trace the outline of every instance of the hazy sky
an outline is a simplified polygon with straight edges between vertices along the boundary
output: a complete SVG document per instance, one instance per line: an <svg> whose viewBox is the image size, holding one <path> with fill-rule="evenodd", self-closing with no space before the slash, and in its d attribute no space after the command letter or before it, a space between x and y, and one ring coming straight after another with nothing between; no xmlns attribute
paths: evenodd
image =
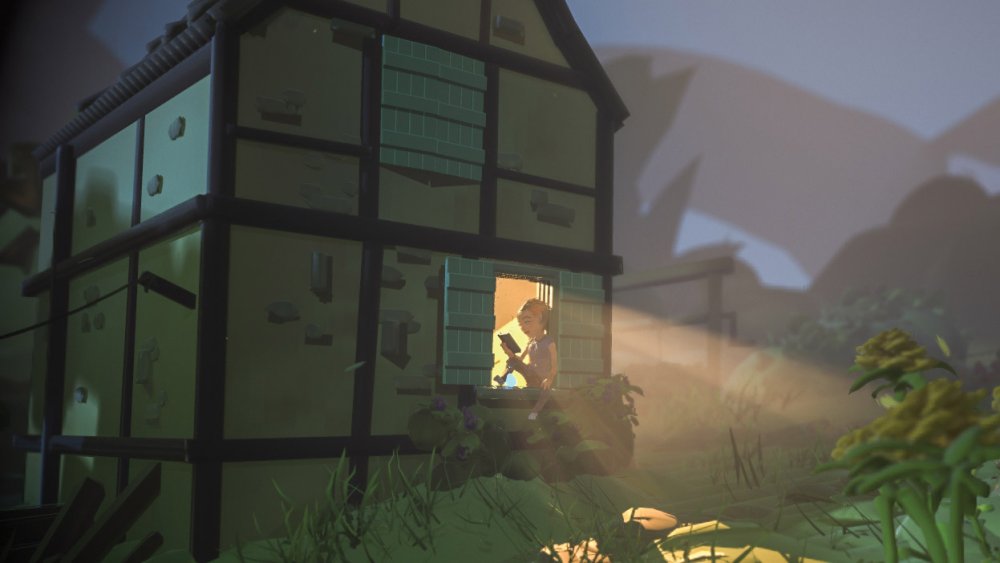
<svg viewBox="0 0 1000 563"><path fill-rule="evenodd" d="M567 0L578 23L592 45L628 44L659 45L713 56L768 73L840 103L882 116L927 139L935 136L1000 95L1000 3L996 0L821 0L621 0Z"/></svg>
<svg viewBox="0 0 1000 563"><path fill-rule="evenodd" d="M934 137L1000 94L1000 0L981 0L775 0L567 0L578 23L593 46L629 44L658 45L710 55L775 75L834 101L882 116L925 138ZM108 0L88 26L130 67L144 55L144 44L161 33L165 23L183 17L188 0Z"/></svg>
<svg viewBox="0 0 1000 563"><path fill-rule="evenodd" d="M595 48L605 45L661 46L709 55L778 77L837 103L883 117L925 139L933 138L1000 95L1000 0L778 0L567 0L581 29ZM766 285L800 289L808 287L811 279L784 249L696 209L686 210L675 249L676 255L701 246L728 240L743 245L738 255L752 265ZM188 0L107 0L88 26L128 67L145 55L144 44L161 33L165 23L183 17Z"/></svg>
<svg viewBox="0 0 1000 563"><path fill-rule="evenodd" d="M582 31L597 50L602 45L662 46L711 56L764 72L837 103L883 117L925 139L933 139L1000 95L1000 0L964 0L955 3L936 0L648 0L567 0ZM813 281L794 257L781 246L757 237L732 224L692 207L685 211L674 250L675 255L724 241L741 245L736 255L751 266L764 285L804 291ZM994 175L1000 185L1000 168Z"/></svg>

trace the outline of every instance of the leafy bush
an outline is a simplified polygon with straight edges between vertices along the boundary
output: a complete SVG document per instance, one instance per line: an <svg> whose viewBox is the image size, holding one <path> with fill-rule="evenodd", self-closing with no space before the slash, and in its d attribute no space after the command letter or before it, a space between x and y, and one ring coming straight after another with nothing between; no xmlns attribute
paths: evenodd
<svg viewBox="0 0 1000 563"><path fill-rule="evenodd" d="M952 359L964 361L967 345L962 333L956 326L945 308L943 295L939 292L930 294L921 290L899 288L889 289L880 288L872 290L854 288L845 292L839 302L822 310L817 317L799 315L790 320L785 333L771 342L792 357L834 365L842 365L852 357L855 343L864 341L893 327L897 327L913 335L917 341L932 342L939 335L951 344Z"/></svg>
<svg viewBox="0 0 1000 563"><path fill-rule="evenodd" d="M433 486L441 488L449 488L460 485L469 478L484 475L492 475L502 470L508 462L510 451L506 430L500 422L491 417L488 409L479 406L457 407L449 406L443 397L435 397L430 403L414 412L408 422L408 432L415 445L423 450L440 452L439 464L434 468Z"/></svg>
<svg viewBox="0 0 1000 563"><path fill-rule="evenodd" d="M928 557L932 562L964 562L964 524L967 519L973 523L983 554L988 557L992 554L977 514L977 497L989 495L990 486L974 475L973 470L987 461L1000 457L1000 412L980 412L987 391L961 392L961 382L938 379L926 382L922 371L935 368L951 369L945 362L932 358L903 331L893 328L874 337L858 348L853 370L864 372L851 387L851 393L870 383L885 380L872 392L873 398L882 390L891 390L897 402L876 420L841 437L830 456L835 460L817 469L847 469L851 478L845 487L846 494L878 493L875 503L881 518L885 562L896 562L899 556L895 536L894 510L898 504L923 532ZM935 515L947 499L948 521L938 523ZM1000 387L993 391L994 410L1000 405Z"/></svg>
<svg viewBox="0 0 1000 563"><path fill-rule="evenodd" d="M572 395L561 403L562 410L543 414L536 422L527 443L537 446L541 475L552 482L567 479L579 474L604 474L619 468L631 458L635 440L634 427L639 425L633 394L643 395L642 389L630 383L628 377L622 374L615 374L608 377L596 378L573 391Z"/></svg>

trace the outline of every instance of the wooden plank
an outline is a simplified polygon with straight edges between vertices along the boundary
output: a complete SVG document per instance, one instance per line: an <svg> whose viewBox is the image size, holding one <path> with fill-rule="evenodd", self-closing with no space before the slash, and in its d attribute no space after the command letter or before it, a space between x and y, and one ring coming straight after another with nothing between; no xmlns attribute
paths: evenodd
<svg viewBox="0 0 1000 563"><path fill-rule="evenodd" d="M154 531L146 534L136 547L123 559L123 563L139 563L148 560L163 544L163 536L158 532Z"/></svg>
<svg viewBox="0 0 1000 563"><path fill-rule="evenodd" d="M615 277L613 283L615 291L635 289L692 281L708 277L713 274L731 274L734 270L734 262L731 256L688 262L640 272L624 274Z"/></svg>
<svg viewBox="0 0 1000 563"><path fill-rule="evenodd" d="M0 520L0 535L9 533L14 542L12 546L19 547L26 545L37 546L55 521L56 513L40 515L30 515L15 519L6 519ZM5 560L0 557L0 561Z"/></svg>
<svg viewBox="0 0 1000 563"><path fill-rule="evenodd" d="M95 515L105 496L104 486L92 479L86 477L74 493L70 501L64 505L57 515L54 522L47 532L30 560L33 563L66 553L84 534L94 521Z"/></svg>
<svg viewBox="0 0 1000 563"><path fill-rule="evenodd" d="M139 478L128 486L66 555L65 561L93 562L102 560L114 545L118 543L132 525L145 511L159 495L161 480L161 464L157 463L151 467Z"/></svg>

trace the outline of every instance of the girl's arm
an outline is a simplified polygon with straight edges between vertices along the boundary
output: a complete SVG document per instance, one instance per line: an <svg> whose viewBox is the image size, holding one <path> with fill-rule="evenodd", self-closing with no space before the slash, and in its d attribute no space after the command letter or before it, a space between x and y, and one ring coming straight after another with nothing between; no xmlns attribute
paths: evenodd
<svg viewBox="0 0 1000 563"><path fill-rule="evenodd" d="M512 351L508 348L506 344L501 343L501 348L509 358L513 358L518 355ZM527 346L525 346L520 355L518 359L522 361L527 354Z"/></svg>
<svg viewBox="0 0 1000 563"><path fill-rule="evenodd" d="M542 384L542 389L549 389L555 381L558 368L558 356L555 343L554 342L549 346L550 360L550 370Z"/></svg>

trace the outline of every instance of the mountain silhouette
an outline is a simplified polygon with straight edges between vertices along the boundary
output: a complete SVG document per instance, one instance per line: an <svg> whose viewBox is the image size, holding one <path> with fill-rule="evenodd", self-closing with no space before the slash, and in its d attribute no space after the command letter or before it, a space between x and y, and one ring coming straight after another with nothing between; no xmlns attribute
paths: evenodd
<svg viewBox="0 0 1000 563"><path fill-rule="evenodd" d="M671 262L681 204L729 223L788 252L809 275L816 275L848 239L858 232L881 225L910 190L924 180L943 171L939 159L929 162L921 157L927 144L922 139L882 118L838 104L766 74L707 56L660 48L606 47L597 51L633 116L616 136L616 252L624 256L626 271L664 265ZM698 163L689 185L676 186L676 179L692 175L691 164Z"/></svg>
<svg viewBox="0 0 1000 563"><path fill-rule="evenodd" d="M69 2L54 0L20 1L12 2L11 15L14 19L5 30L0 53L0 81L4 86L0 91L0 144L27 141L39 142L55 133L75 117L78 101L114 83L124 66L112 52L88 31L86 24L100 8L103 0L76 0Z"/></svg>
<svg viewBox="0 0 1000 563"><path fill-rule="evenodd" d="M857 235L842 248L814 282L810 292L820 300L832 302L847 289L853 287L896 287L929 291L940 290L944 296L946 307L958 321L960 327L969 331L976 342L1000 343L1000 328L996 324L994 311L1000 310L1000 293L996 289L996 280L1000 278L1000 256L995 251L995 241L1000 239L1000 196L987 196L977 183L967 178L941 176L925 182L901 203L886 225Z"/></svg>
<svg viewBox="0 0 1000 563"><path fill-rule="evenodd" d="M929 154L930 158L945 158L953 154L964 154L996 166L1000 166L1000 97L984 106L934 139L930 144Z"/></svg>
<svg viewBox="0 0 1000 563"><path fill-rule="evenodd" d="M962 155L1000 166L1000 100L988 104L937 138L926 141L881 118L834 103L765 74L712 58L670 49L600 48L598 54L634 116L616 136L615 252L623 256L627 273L675 263L720 256L736 256L736 269L724 282L724 309L737 313L740 340L761 343L782 333L789 318L798 313L817 314L821 306L836 303L848 287L897 287L942 292L955 322L981 344L1000 342L1000 329L987 313L1000 309L1000 294L992 288L1000 277L1000 260L988 245L1000 238L1000 199L988 195L973 179L944 176L950 156ZM674 255L678 229L685 210L694 209L723 220L789 252L815 280L806 293L763 287L754 269L737 257L739 245L717 243ZM616 295L617 304L673 319L704 312L704 284L689 283Z"/></svg>

